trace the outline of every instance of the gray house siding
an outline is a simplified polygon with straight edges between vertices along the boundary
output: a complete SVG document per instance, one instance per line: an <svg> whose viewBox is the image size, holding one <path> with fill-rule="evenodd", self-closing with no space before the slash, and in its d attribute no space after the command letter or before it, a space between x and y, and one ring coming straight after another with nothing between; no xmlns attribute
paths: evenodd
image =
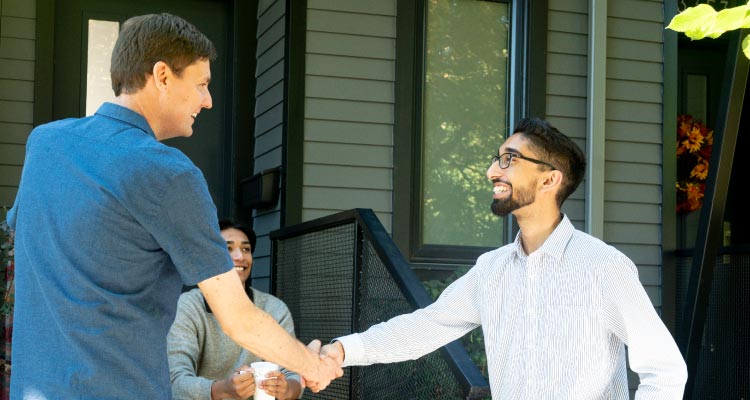
<svg viewBox="0 0 750 400"><path fill-rule="evenodd" d="M282 151L284 124L284 96L285 40L286 8L284 0L259 2L257 16L258 20L256 58L256 93L256 106L254 111L255 127L254 169L256 173L282 165ZM269 233L281 227L281 212L279 206L270 210L256 211L254 215L254 230L259 238L254 253L253 274L253 285L258 288L268 290L270 283L270 246Z"/></svg>
<svg viewBox="0 0 750 400"><path fill-rule="evenodd" d="M392 197L394 97L394 73L396 30L396 2L376 0L355 2L336 0L308 0L304 117L304 155L302 205L302 220L309 220L353 208L372 208L387 230L391 231Z"/></svg>
<svg viewBox="0 0 750 400"><path fill-rule="evenodd" d="M1 2L0 15L0 208L12 206L19 184L24 157L26 140L32 128L33 117L35 42L35 22L36 12L35 1L6 0Z"/></svg>

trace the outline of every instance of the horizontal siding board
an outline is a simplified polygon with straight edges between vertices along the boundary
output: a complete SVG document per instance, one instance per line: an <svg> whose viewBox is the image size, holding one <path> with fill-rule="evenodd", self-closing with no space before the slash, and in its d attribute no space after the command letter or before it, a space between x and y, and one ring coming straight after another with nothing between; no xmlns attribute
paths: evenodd
<svg viewBox="0 0 750 400"><path fill-rule="evenodd" d="M259 78L265 75L275 77L279 80L283 79L284 69L284 41L279 41L273 45L270 49L259 57L256 61L256 78ZM262 91L265 89L260 89L256 87L256 91Z"/></svg>
<svg viewBox="0 0 750 400"><path fill-rule="evenodd" d="M277 167L282 165L282 151L280 146L270 151L263 154L259 154L255 153L255 171L262 171L268 169Z"/></svg>
<svg viewBox="0 0 750 400"><path fill-rule="evenodd" d="M356 189L330 188L313 187L305 186L303 189L303 208L346 210L356 208L369 208L375 211L386 212L391 212L391 204L392 192L388 190Z"/></svg>
<svg viewBox="0 0 750 400"><path fill-rule="evenodd" d="M331 210L311 209L307 209L303 210L302 221L309 221L331 215L341 211L347 211L345 210ZM374 212L376 216L386 231L386 232L390 234L392 230L392 214L385 212Z"/></svg>
<svg viewBox="0 0 750 400"><path fill-rule="evenodd" d="M267 213L256 215L253 219L253 229L257 235L262 236L268 235L272 231L276 230L280 225L280 212L273 212L271 213Z"/></svg>
<svg viewBox="0 0 750 400"><path fill-rule="evenodd" d="M554 52L559 53L581 55L586 55L588 51L587 35L577 34L578 33L557 32L549 35L548 44L548 48L554 50Z"/></svg>
<svg viewBox="0 0 750 400"><path fill-rule="evenodd" d="M617 248L628 256L635 264L640 265L659 266L662 260L661 246L633 244L618 244Z"/></svg>
<svg viewBox="0 0 750 400"><path fill-rule="evenodd" d="M307 18L307 27L308 31L349 34L354 35L379 37L396 38L396 19L392 16L388 16L368 14L357 14L346 12L324 10L308 9Z"/></svg>
<svg viewBox="0 0 750 400"><path fill-rule="evenodd" d="M25 152L25 145L21 144L8 144L0 143L0 164L5 165L9 165L22 166L24 162Z"/></svg>
<svg viewBox="0 0 750 400"><path fill-rule="evenodd" d="M396 0L359 1L343 0L308 0L308 9L327 10L336 10L357 13L396 16Z"/></svg>
<svg viewBox="0 0 750 400"><path fill-rule="evenodd" d="M626 39L612 38L608 38L607 43L607 57L615 59L625 59L645 61L649 61L659 63L663 62L663 51L661 43L645 42Z"/></svg>
<svg viewBox="0 0 750 400"><path fill-rule="evenodd" d="M369 189L392 190L392 172L390 168L379 168L352 166L345 167L332 165L306 164L303 170L304 180L305 184L309 186L345 188L356 188Z"/></svg>
<svg viewBox="0 0 750 400"><path fill-rule="evenodd" d="M253 280L253 286L257 286L261 284L259 278L267 278L263 280L265 286L271 283L266 281L269 276L270 278L270 256L265 256L260 255L253 257L253 263L251 272Z"/></svg>
<svg viewBox="0 0 750 400"><path fill-rule="evenodd" d="M25 144L32 129L33 125L29 123L24 124L22 123L12 123L0 122L0 143L21 144Z"/></svg>
<svg viewBox="0 0 750 400"><path fill-rule="evenodd" d="M273 128L283 122L283 103L276 106L261 114L256 114L255 134L260 135Z"/></svg>
<svg viewBox="0 0 750 400"><path fill-rule="evenodd" d="M648 164L616 162L606 161L605 170L605 181L614 182L640 183L658 185L661 183L661 166L658 164Z"/></svg>
<svg viewBox="0 0 750 400"><path fill-rule="evenodd" d="M275 23L284 18L286 10L285 8L286 2L284 1L278 0L266 6L263 10L259 10L260 17L258 20L257 30L260 34L264 33Z"/></svg>
<svg viewBox="0 0 750 400"><path fill-rule="evenodd" d="M8 209L12 207L16 197L17 193L17 186L0 186L0 207L8 208Z"/></svg>
<svg viewBox="0 0 750 400"><path fill-rule="evenodd" d="M611 79L615 79L639 81L662 83L662 63L643 61L630 60L612 59L608 59L607 66L607 77Z"/></svg>
<svg viewBox="0 0 750 400"><path fill-rule="evenodd" d="M660 164L662 159L662 149L660 145L647 143L633 142L623 142L611 140L607 140L605 147L606 160L611 161L634 162L652 164Z"/></svg>
<svg viewBox="0 0 750 400"><path fill-rule="evenodd" d="M22 167L19 165L6 165L0 164L0 186L9 186L18 187L20 180L22 171Z"/></svg>
<svg viewBox="0 0 750 400"><path fill-rule="evenodd" d="M26 102L8 101L0 100L0 122L21 123L33 123L33 102Z"/></svg>
<svg viewBox="0 0 750 400"><path fill-rule="evenodd" d="M661 104L663 100L662 93L662 85L654 82L649 82L627 81L612 79L608 79L606 85L607 98L613 100L636 101Z"/></svg>
<svg viewBox="0 0 750 400"><path fill-rule="evenodd" d="M575 13L556 10L550 8L548 15L548 30L551 32L567 32L587 35L588 31L588 17L587 13Z"/></svg>
<svg viewBox="0 0 750 400"><path fill-rule="evenodd" d="M275 66L268 70L263 74L256 79L256 98L268 90L275 85L279 85L283 87L284 71L284 63L279 61Z"/></svg>
<svg viewBox="0 0 750 400"><path fill-rule="evenodd" d="M36 35L35 28L35 19L12 17L3 15L1 18L1 27L0 36L7 38L29 39L34 40Z"/></svg>
<svg viewBox="0 0 750 400"><path fill-rule="evenodd" d="M661 268L657 266L645 266L637 264L638 272L639 279L642 284L646 286L657 286L661 285Z"/></svg>
<svg viewBox="0 0 750 400"><path fill-rule="evenodd" d="M34 61L35 59L35 40L3 37L0 43L0 54L3 58L7 58L19 60Z"/></svg>
<svg viewBox="0 0 750 400"><path fill-rule="evenodd" d="M581 97L587 97L587 78L583 76L567 76L555 74L549 74L547 77L547 94L552 95L561 95Z"/></svg>
<svg viewBox="0 0 750 400"><path fill-rule="evenodd" d="M606 120L606 131L608 139L624 141L631 141L651 143L662 143L662 124L646 123L634 121L624 121Z"/></svg>
<svg viewBox="0 0 750 400"><path fill-rule="evenodd" d="M355 102L324 99L305 99L305 117L316 119L327 119L344 121L382 123L392 124L394 116L393 105L384 103L360 102Z"/></svg>
<svg viewBox="0 0 750 400"><path fill-rule="evenodd" d="M32 102L34 97L34 83L30 81L24 81L5 79L0 79L0 100L5 100L27 102Z"/></svg>
<svg viewBox="0 0 750 400"><path fill-rule="evenodd" d="M285 34L285 19L283 18L274 22L269 29L261 34L257 39L256 58L265 53L270 48L279 41L282 40Z"/></svg>
<svg viewBox="0 0 750 400"><path fill-rule="evenodd" d="M382 60L318 54L307 54L306 59L306 73L310 75L319 75L379 80L392 81L395 79L394 60Z"/></svg>
<svg viewBox="0 0 750 400"><path fill-rule="evenodd" d="M256 102L255 111L256 115L261 115L273 108L283 103L284 97L284 86L283 82L277 82L276 84L258 96L256 98Z"/></svg>
<svg viewBox="0 0 750 400"><path fill-rule="evenodd" d="M663 22L648 21L611 17L608 18L607 33L608 37L613 38L629 39L642 41L663 43L664 27Z"/></svg>
<svg viewBox="0 0 750 400"><path fill-rule="evenodd" d="M349 144L341 144L310 142L305 142L304 149L306 164L323 164L345 166L360 166L390 168L393 163L392 148L384 146L372 146Z"/></svg>
<svg viewBox="0 0 750 400"><path fill-rule="evenodd" d="M587 76L587 57L584 55L576 55L556 53L548 50L547 61L547 72L552 73L576 76Z"/></svg>
<svg viewBox="0 0 750 400"><path fill-rule="evenodd" d="M255 138L255 148L254 146L255 154L259 155L267 153L278 147L282 145L283 125L279 125L274 128Z"/></svg>
<svg viewBox="0 0 750 400"><path fill-rule="evenodd" d="M394 100L394 92L393 83L388 81L363 80L333 77L313 76L307 76L305 82L305 91L307 97L349 100L380 102L387 102L392 103Z"/></svg>
<svg viewBox="0 0 750 400"><path fill-rule="evenodd" d="M586 128L586 119L584 118L559 116L551 116L547 118L548 122L554 126L563 133L572 138L577 139L577 144L583 149L585 149Z"/></svg>
<svg viewBox="0 0 750 400"><path fill-rule="evenodd" d="M624 198L619 202L612 200L604 203L604 214L607 221L616 222L649 223L660 220L661 216L661 209L660 205L656 204L636 203L628 202L629 198Z"/></svg>
<svg viewBox="0 0 750 400"><path fill-rule="evenodd" d="M556 0L549 3L549 10L563 11L573 13L578 13L587 14L588 10L588 2L579 0Z"/></svg>
<svg viewBox="0 0 750 400"><path fill-rule="evenodd" d="M661 23L664 19L664 6L662 2L658 2L645 0L619 0L608 2L608 15L629 19Z"/></svg>
<svg viewBox="0 0 750 400"><path fill-rule="evenodd" d="M2 7L0 14L7 16L27 18L35 18L36 14L36 2L27 0L5 0L0 3Z"/></svg>
<svg viewBox="0 0 750 400"><path fill-rule="evenodd" d="M648 123L661 123L662 119L662 108L661 104L646 103L627 101L611 100L607 100L606 104L608 117L617 120L626 120L643 122Z"/></svg>
<svg viewBox="0 0 750 400"><path fill-rule="evenodd" d="M310 141L378 145L389 146L393 144L393 126L389 124L361 123L342 121L306 119L304 123L305 139Z"/></svg>
<svg viewBox="0 0 750 400"><path fill-rule="evenodd" d="M586 117L587 107L587 102L586 98L566 96L557 96L547 95L547 113L550 115L571 117L584 118Z"/></svg>
<svg viewBox="0 0 750 400"><path fill-rule="evenodd" d="M319 32L308 31L306 41L306 49L307 53L325 54L369 58L391 60L395 60L395 40L390 38L381 38Z"/></svg>
<svg viewBox="0 0 750 400"><path fill-rule="evenodd" d="M648 202L649 200L654 204L661 205L661 186L652 184L630 183L623 183L605 182L604 199L609 202L626 201L632 202L636 199L641 202Z"/></svg>
<svg viewBox="0 0 750 400"><path fill-rule="evenodd" d="M262 18L262 15L267 12L269 8L273 6L276 2L285 2L282 0L259 0L257 14L259 18Z"/></svg>
<svg viewBox="0 0 750 400"><path fill-rule="evenodd" d="M32 81L34 80L34 61L20 60L6 59L0 57L0 79L14 79Z"/></svg>
<svg viewBox="0 0 750 400"><path fill-rule="evenodd" d="M604 221L604 228L605 242L610 243L654 244L659 246L661 239L661 227L657 224L627 223Z"/></svg>

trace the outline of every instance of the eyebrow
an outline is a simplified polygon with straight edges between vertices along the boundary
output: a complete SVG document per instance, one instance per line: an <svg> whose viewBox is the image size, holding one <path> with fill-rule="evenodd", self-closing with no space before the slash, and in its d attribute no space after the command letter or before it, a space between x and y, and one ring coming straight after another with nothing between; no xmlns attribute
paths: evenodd
<svg viewBox="0 0 750 400"><path fill-rule="evenodd" d="M521 155L523 155L523 153L518 150L518 149L510 147L507 148L506 147L504 153L513 153ZM500 151L500 149L498 149L498 155L501 154Z"/></svg>
<svg viewBox="0 0 750 400"><path fill-rule="evenodd" d="M248 241L242 241L241 244L250 244L250 242ZM232 241L226 241L227 244L233 244L236 242Z"/></svg>

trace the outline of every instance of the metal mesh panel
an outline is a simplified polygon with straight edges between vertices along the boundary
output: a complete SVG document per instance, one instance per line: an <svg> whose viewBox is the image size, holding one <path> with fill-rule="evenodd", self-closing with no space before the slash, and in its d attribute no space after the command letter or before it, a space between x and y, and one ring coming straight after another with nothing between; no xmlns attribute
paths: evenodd
<svg viewBox="0 0 750 400"><path fill-rule="evenodd" d="M450 399L461 399L462 395L458 382L439 352L433 352L416 360L387 364L378 364L370 366L353 368L353 389L354 398L379 400L384 399L423 399L427 400ZM401 314L408 313L414 310L391 277L387 269L375 252L370 242L365 241L362 253L362 268L359 287L359 315L356 322L356 331L363 331L373 325Z"/></svg>
<svg viewBox="0 0 750 400"><path fill-rule="evenodd" d="M695 378L695 386L692 398L709 400L730 399L750 399L750 314L750 254L733 254L717 256L711 288L708 307L697 372ZM686 327L680 326L686 298L687 286L692 260L689 256L678 260L677 320L679 333L684 336ZM683 342L685 338L679 337Z"/></svg>
<svg viewBox="0 0 750 400"><path fill-rule="evenodd" d="M287 304L294 318L296 337L305 344L315 339L321 339L324 343L333 338L351 333L352 321L353 268L355 256L355 231L357 225L353 222L348 224L314 232L276 242L275 294ZM332 382L325 391L319 393L305 392L304 399L349 399L350 370L347 368L343 377Z"/></svg>

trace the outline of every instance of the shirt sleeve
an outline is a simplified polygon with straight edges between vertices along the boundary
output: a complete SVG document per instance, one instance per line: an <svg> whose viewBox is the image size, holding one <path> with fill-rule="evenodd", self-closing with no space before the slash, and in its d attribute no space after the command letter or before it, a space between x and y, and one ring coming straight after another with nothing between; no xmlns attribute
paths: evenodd
<svg viewBox="0 0 750 400"><path fill-rule="evenodd" d="M343 366L362 365L397 362L416 359L437 349L461 337L478 326L480 322L479 303L479 292L477 282L478 268L474 267L463 276L447 287L436 301L428 307L395 317L385 322L374 325L364 332L337 338L342 344L345 350L345 358Z"/></svg>
<svg viewBox="0 0 750 400"><path fill-rule="evenodd" d="M190 299L189 292L182 295L178 304L176 317L167 337L167 348L173 396L176 399L198 400L211 399L211 387L213 380L198 376L197 371L201 356L201 350L200 346L206 334L202 324L196 322L190 317L200 315L205 312L197 308L201 305Z"/></svg>
<svg viewBox="0 0 750 400"><path fill-rule="evenodd" d="M185 172L173 178L165 189L161 200L153 218L144 222L158 243L169 255L186 285L195 285L204 280L231 270L233 264L227 251L225 241L221 238L218 225L217 212L200 171L194 170Z"/></svg>
<svg viewBox="0 0 750 400"><path fill-rule="evenodd" d="M605 263L601 272L603 307L604 318L611 332L626 344L630 368L639 375L640 383L635 396L635 400L658 399L682 399L687 376L686 365L674 339L658 315L638 278L636 265L624 255L620 253Z"/></svg>

